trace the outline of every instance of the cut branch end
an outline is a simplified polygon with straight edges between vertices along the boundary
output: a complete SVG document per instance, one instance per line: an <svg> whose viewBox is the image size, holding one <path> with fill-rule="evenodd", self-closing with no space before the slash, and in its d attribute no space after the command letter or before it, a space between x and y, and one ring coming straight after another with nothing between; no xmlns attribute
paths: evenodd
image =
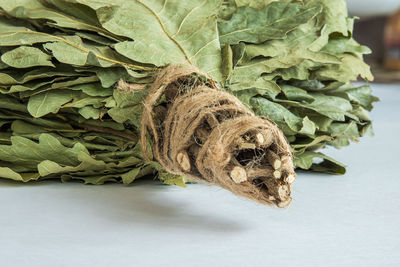
<svg viewBox="0 0 400 267"><path fill-rule="evenodd" d="M231 170L230 175L230 176L235 183L241 183L247 181L247 177L246 170L244 168L237 166L236 166Z"/></svg>
<svg viewBox="0 0 400 267"><path fill-rule="evenodd" d="M177 161L183 171L187 172L190 171L191 166L189 157L186 151L182 151L177 154Z"/></svg>

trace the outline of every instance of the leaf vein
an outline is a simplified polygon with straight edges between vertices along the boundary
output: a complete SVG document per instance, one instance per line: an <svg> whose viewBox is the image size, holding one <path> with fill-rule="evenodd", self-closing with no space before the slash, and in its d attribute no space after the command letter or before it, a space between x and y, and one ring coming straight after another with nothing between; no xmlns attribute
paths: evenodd
<svg viewBox="0 0 400 267"><path fill-rule="evenodd" d="M159 16L148 6L139 0L135 0L139 3L144 7L155 17L159 24L162 30L166 35L179 49L183 54L188 63L191 64L191 62L188 56L183 48L167 31Z"/></svg>

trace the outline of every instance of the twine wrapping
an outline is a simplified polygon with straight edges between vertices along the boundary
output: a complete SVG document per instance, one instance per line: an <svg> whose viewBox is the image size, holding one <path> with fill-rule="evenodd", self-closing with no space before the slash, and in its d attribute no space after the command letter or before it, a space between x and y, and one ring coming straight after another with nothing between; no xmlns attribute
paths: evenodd
<svg viewBox="0 0 400 267"><path fill-rule="evenodd" d="M286 207L291 201L291 185L295 178L291 149L283 134L274 123L264 118L258 117L239 100L234 96L216 87L215 83L193 66L172 65L160 71L151 87L148 95L144 102L141 129L141 143L144 156L148 155L146 138L150 137L154 156L166 171L187 177L192 180L218 185L238 195L266 204ZM167 98L167 105L155 105L163 95Z"/></svg>

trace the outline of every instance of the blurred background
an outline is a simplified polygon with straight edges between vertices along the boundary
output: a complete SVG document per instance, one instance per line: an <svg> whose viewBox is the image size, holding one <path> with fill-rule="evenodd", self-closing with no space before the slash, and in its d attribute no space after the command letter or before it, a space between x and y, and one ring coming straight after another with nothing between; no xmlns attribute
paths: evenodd
<svg viewBox="0 0 400 267"><path fill-rule="evenodd" d="M365 57L366 62L371 65L376 82L385 83L400 82L400 0L347 0L347 3L350 15L359 17L354 26L354 38L360 43L369 47L373 52Z"/></svg>

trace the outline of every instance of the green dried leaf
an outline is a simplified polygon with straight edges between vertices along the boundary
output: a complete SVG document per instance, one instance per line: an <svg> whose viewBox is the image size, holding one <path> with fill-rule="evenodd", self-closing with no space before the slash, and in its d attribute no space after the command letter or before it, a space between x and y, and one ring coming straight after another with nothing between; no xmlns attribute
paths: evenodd
<svg viewBox="0 0 400 267"><path fill-rule="evenodd" d="M123 68L99 68L96 72L97 75L103 87L106 88L110 87L116 84L120 79L127 80L129 77L127 71Z"/></svg>
<svg viewBox="0 0 400 267"><path fill-rule="evenodd" d="M361 87L353 88L347 88L345 87L330 91L329 94L340 96L354 103L359 104L365 108L370 111L373 107L372 103L380 100L378 98L373 96L371 88L368 86L359 86Z"/></svg>
<svg viewBox="0 0 400 267"><path fill-rule="evenodd" d="M333 123L329 126L329 130L334 137L336 137L334 141L330 142L330 145L334 146L338 148L349 145L349 140L356 142L358 142L360 136L358 130L357 124L353 121L349 123Z"/></svg>
<svg viewBox="0 0 400 267"><path fill-rule="evenodd" d="M63 166L51 160L45 160L39 163L37 167L39 172L41 176L47 176L52 174L69 173L91 170L93 171L100 170L104 170L106 164L102 161L96 160L91 157L87 152L83 151L79 151L76 155L77 160L80 162L79 165L69 165Z"/></svg>
<svg viewBox="0 0 400 267"><path fill-rule="evenodd" d="M57 0L46 0L46 2L60 9L58 10L48 8L39 1L34 0L29 3L18 1L8 2L5 5L4 1L0 1L0 7L5 9L10 15L20 18L26 18L38 20L41 19L45 19L49 21L47 24L59 27L96 32L106 36L114 36L102 28L96 18L96 13L89 8L82 5L78 5ZM35 8L29 5L34 2ZM77 19L78 16L81 19Z"/></svg>
<svg viewBox="0 0 400 267"><path fill-rule="evenodd" d="M338 33L344 36L348 36L352 29L348 28L352 26L347 19L347 13L346 2L343 0L303 0L308 5L313 5L317 4L322 5L323 8L321 13L317 17L317 26L321 28L320 37L308 48L313 51L318 51L323 47L329 42L329 38L332 33Z"/></svg>
<svg viewBox="0 0 400 267"><path fill-rule="evenodd" d="M187 181L184 177L177 175L171 174L164 171L163 171L159 173L158 178L164 183L168 185L176 185L182 187L186 187L186 181Z"/></svg>
<svg viewBox="0 0 400 267"><path fill-rule="evenodd" d="M335 120L341 121L345 120L344 116L348 116L347 112L352 110L351 104L346 100L341 98L323 95L321 94L312 94L315 100L310 104L304 105L307 107L313 109L319 113Z"/></svg>
<svg viewBox="0 0 400 267"><path fill-rule="evenodd" d="M348 81L355 80L360 76L364 79L368 81L373 81L373 77L369 67L363 60L358 57L351 54L343 54L341 57L341 64L334 64L325 66L319 70L315 71L316 78L322 80L336 80L340 82L347 83Z"/></svg>
<svg viewBox="0 0 400 267"><path fill-rule="evenodd" d="M253 108L258 115L265 116L277 123L278 125L283 126L285 123L292 131L297 132L299 131L302 124L302 119L298 117L281 105L278 104L261 97L253 97L250 102Z"/></svg>
<svg viewBox="0 0 400 267"><path fill-rule="evenodd" d="M36 180L41 176L37 173L18 173L7 167L0 167L0 178L4 178L11 179L16 181L20 181L25 182L33 180Z"/></svg>
<svg viewBox="0 0 400 267"><path fill-rule="evenodd" d="M66 77L83 76L85 75L77 73L70 67L65 66L61 67L57 67L57 69L50 68L46 67L36 68L33 70L26 72L19 70L9 70L0 72L0 85L14 85L21 84L38 79L53 77L61 76Z"/></svg>
<svg viewBox="0 0 400 267"><path fill-rule="evenodd" d="M12 110L15 111L26 112L27 110L26 105L20 102L16 99L12 97L0 94L0 105L2 109Z"/></svg>
<svg viewBox="0 0 400 267"><path fill-rule="evenodd" d="M117 56L110 48L106 47L84 44L81 39L77 36L64 36L60 41L49 43L44 45L45 48L51 51L54 57L59 61L66 64L81 66L90 65L105 67L113 66L119 63Z"/></svg>
<svg viewBox="0 0 400 267"><path fill-rule="evenodd" d="M16 136L11 137L12 145L0 145L0 160L13 163L32 168L36 168L37 165L44 160L52 160L60 164L71 166L75 166L79 164L77 156L79 152L84 152L88 153L85 147L78 143L73 146L73 148L68 148L64 146L54 137L48 134L41 134L39 137L39 143L34 142L24 137Z"/></svg>
<svg viewBox="0 0 400 267"><path fill-rule="evenodd" d="M316 99L305 90L289 85L284 85L281 87L285 94L285 95L289 101L290 100L302 102L303 101L308 102L312 102Z"/></svg>
<svg viewBox="0 0 400 267"><path fill-rule="evenodd" d="M259 43L273 39L281 39L285 38L287 33L295 29L300 24L305 23L321 12L321 8L319 5L311 6L306 6L296 3L273 2L261 9L255 9L248 6L239 7L233 15L231 19L227 21L223 21L218 24L218 28L220 33L220 41L222 45L227 44L237 44L241 41L253 43Z"/></svg>
<svg viewBox="0 0 400 267"><path fill-rule="evenodd" d="M84 94L83 94L78 97L73 96L74 100L73 101L62 106L62 108L83 108L87 106L95 106L99 109L102 105L104 100L104 98L96 97L91 97Z"/></svg>
<svg viewBox="0 0 400 267"><path fill-rule="evenodd" d="M108 109L108 114L111 118L117 122L122 123L128 122L135 126L135 127L139 129L141 124L141 120L142 106L140 105L135 105L137 106L122 108L116 107L109 110Z"/></svg>
<svg viewBox="0 0 400 267"><path fill-rule="evenodd" d="M135 168L130 171L121 175L122 180L124 184L129 184L133 182L138 175L140 171L140 168Z"/></svg>
<svg viewBox="0 0 400 267"><path fill-rule="evenodd" d="M26 28L24 29L22 28L20 29L5 31L0 32L0 46L11 46L30 45L40 43L44 43L48 42L55 41L59 38L48 33L36 32Z"/></svg>
<svg viewBox="0 0 400 267"><path fill-rule="evenodd" d="M88 83L90 83L98 81L98 79L95 75L90 77L79 77L75 79L71 79L63 80L59 82L55 82L50 84L46 83L46 85L41 87L36 90L23 91L20 94L21 97L30 97L36 95L53 90L53 91L57 91L54 89L66 89L75 85L80 85ZM72 91L71 94L73 94Z"/></svg>
<svg viewBox="0 0 400 267"><path fill-rule="evenodd" d="M260 44L246 44L246 58L250 59L259 56L269 57L273 57L287 55L294 52L301 50L302 51L306 50L311 43L315 41L318 37L318 27L311 20L309 23L303 24L297 28L287 34L287 38L283 39L276 39L270 40Z"/></svg>
<svg viewBox="0 0 400 267"><path fill-rule="evenodd" d="M56 113L60 109L62 105L72 100L72 95L70 91L66 90L55 90L51 91L47 91L33 96L29 98L29 101L27 107L28 111L33 117L37 118L41 117L50 113Z"/></svg>
<svg viewBox="0 0 400 267"><path fill-rule="evenodd" d="M295 156L295 165L300 168L308 170L308 169L319 172L326 172L334 174L343 174L346 172L345 165L344 165L337 161L327 156L322 153L309 152L305 152L303 153ZM315 159L322 159L323 161L319 163L314 163L313 160Z"/></svg>
<svg viewBox="0 0 400 267"><path fill-rule="evenodd" d="M29 134L42 133L47 131L46 128L28 123L25 122L21 120L14 120L11 125L11 129L15 135L25 134Z"/></svg>
<svg viewBox="0 0 400 267"><path fill-rule="evenodd" d="M80 114L86 119L99 119L102 113L102 111L98 109L91 106L86 106L84 107L79 109L79 114Z"/></svg>
<svg viewBox="0 0 400 267"><path fill-rule="evenodd" d="M207 1L196 0L183 2L178 0L171 0L164 3L160 1L147 1L124 1L120 6L105 6L97 9L98 18L103 27L114 34L128 37L134 40L122 42L115 45L116 51L122 55L138 62L153 64L157 66L163 66L174 63L192 63L215 79L221 82L221 64L220 47L216 25L216 16L219 6L219 1L215 0ZM154 36L158 37L154 43Z"/></svg>
<svg viewBox="0 0 400 267"><path fill-rule="evenodd" d="M223 48L221 52L222 60L222 76L223 80L222 81L224 82L229 79L232 74L233 70L233 53L230 45L226 44Z"/></svg>
<svg viewBox="0 0 400 267"><path fill-rule="evenodd" d="M1 56L1 60L6 64L12 67L19 68L27 68L37 66L54 66L51 61L51 56L43 52L39 49L34 47L21 46L5 53Z"/></svg>
<svg viewBox="0 0 400 267"><path fill-rule="evenodd" d="M318 136L303 138L297 138L295 142L293 142L292 146L295 150L296 154L300 154L305 151L314 151L325 146L327 141L329 141L333 140L333 137L325 135L322 135Z"/></svg>
<svg viewBox="0 0 400 267"><path fill-rule="evenodd" d="M332 54L339 55L343 54L344 53L352 53L357 56L359 56L365 54L370 54L371 50L367 47L366 46L362 46L353 39L346 37L348 38L342 37L337 38L339 39L334 39L329 41L327 45L322 48L321 51L324 51Z"/></svg>
<svg viewBox="0 0 400 267"><path fill-rule="evenodd" d="M302 123L302 127L299 132L299 133L309 135L314 135L316 130L316 126L313 121L312 121L306 116L305 118L304 116Z"/></svg>

